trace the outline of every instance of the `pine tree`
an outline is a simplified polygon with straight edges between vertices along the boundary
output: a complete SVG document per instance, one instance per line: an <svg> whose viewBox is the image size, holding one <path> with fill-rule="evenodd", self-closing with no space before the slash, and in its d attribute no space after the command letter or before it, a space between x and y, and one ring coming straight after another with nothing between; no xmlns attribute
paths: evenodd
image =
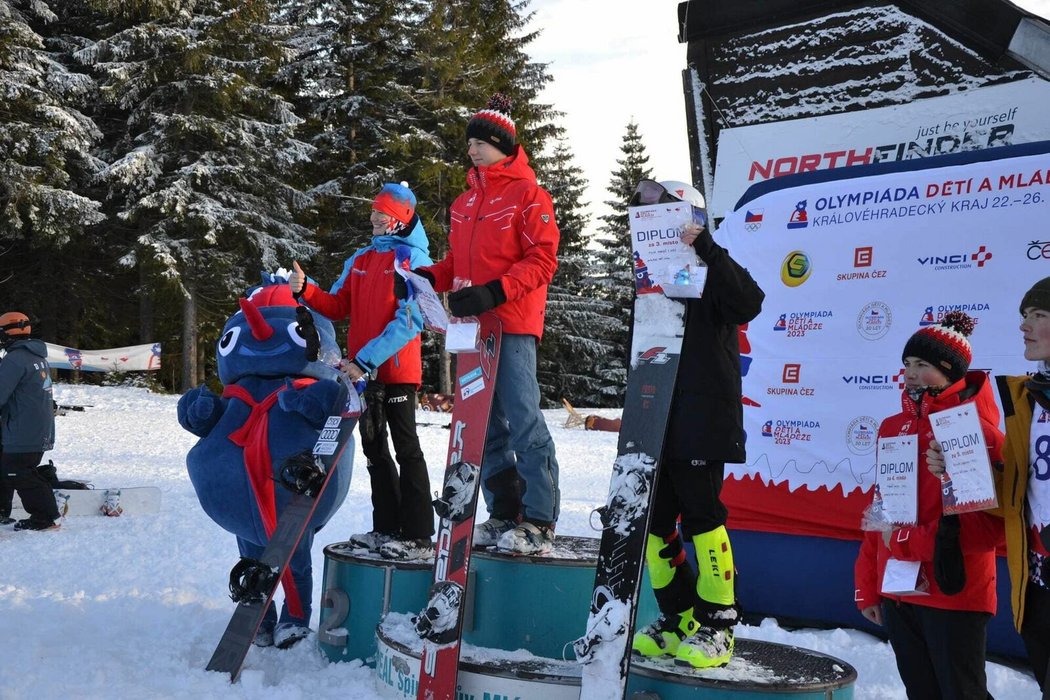
<svg viewBox="0 0 1050 700"><path fill-rule="evenodd" d="M301 165L314 154L311 147L294 138L294 129L302 120L293 113L291 105L267 86L287 56L280 28L269 24L269 4L258 0L208 0L184 5L145 1L138 3L116 3L108 7L116 18L132 25L77 53L77 57L102 72L103 96L128 113L125 130L113 147L112 162L101 175L108 188L107 203L129 234L123 263L142 269L147 283L164 280L174 285L182 299L183 389L198 383L198 333L215 336L238 294L257 279L258 271L308 258L315 251L306 228L295 219L312 201L299 187Z"/></svg>
<svg viewBox="0 0 1050 700"><path fill-rule="evenodd" d="M103 218L100 203L79 192L101 165L90 155L93 143L101 136L97 126L80 109L90 101L96 86L89 76L71 72L56 56L41 33L59 18L45 2L0 0L0 147L0 256L5 262L0 280L6 300L50 321L54 319L52 305L58 295L48 292L65 252L83 240L85 230Z"/></svg>
<svg viewBox="0 0 1050 700"><path fill-rule="evenodd" d="M558 254L559 266L549 290L543 342L539 346L537 375L546 406L558 406L564 397L579 405L594 406L608 405L613 397L602 394L601 388L615 379L608 375L617 368L609 366L610 360L622 370L623 362L615 354L609 329L623 327L624 321L610 316L611 306L608 301L591 296L587 293L588 277L593 266L593 253L587 247L589 239L585 232L589 217L582 206L586 182L579 167L574 164L571 149L563 139L559 139L551 157L538 159L545 167L561 236Z"/></svg>
<svg viewBox="0 0 1050 700"><path fill-rule="evenodd" d="M623 360L616 364L617 371L609 373L602 389L604 395L621 396L626 382L626 363L628 352L629 330L625 321L630 318L633 298L634 279L628 210L628 203L639 181L651 177L651 169L647 167L648 157L636 124L633 120L628 123L621 145L622 158L617 159L618 168L613 172L607 190L612 197L604 203L612 212L599 217L602 222L597 241L600 246L597 254L596 269L592 287L593 293L611 304L614 318L624 319L624 323L613 330L612 341L615 347L615 357Z"/></svg>
<svg viewBox="0 0 1050 700"><path fill-rule="evenodd" d="M369 207L383 182L405 180L392 155L391 142L396 143L407 122L410 89L400 81L406 65L411 63L411 28L412 4L390 0L283 0L277 16L294 29L286 43L295 57L281 69L278 80L305 120L299 135L317 149L307 172L315 207L309 221L321 250L309 272L323 279L334 279L349 251L355 250L370 240Z"/></svg>

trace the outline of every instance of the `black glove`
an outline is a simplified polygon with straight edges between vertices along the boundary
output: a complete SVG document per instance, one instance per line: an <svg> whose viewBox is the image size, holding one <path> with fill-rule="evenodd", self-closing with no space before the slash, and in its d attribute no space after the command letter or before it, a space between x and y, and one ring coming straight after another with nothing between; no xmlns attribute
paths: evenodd
<svg viewBox="0 0 1050 700"><path fill-rule="evenodd" d="M449 307L453 316L460 317L475 316L491 309L505 302L506 296L498 279L484 285L467 287L452 293L448 297Z"/></svg>
<svg viewBox="0 0 1050 700"><path fill-rule="evenodd" d="M704 227L697 236L693 243L694 249L702 259L706 260L713 250L717 245L714 241L707 227Z"/></svg>
<svg viewBox="0 0 1050 700"><path fill-rule="evenodd" d="M406 281L395 269L394 274L394 295L396 300L404 300L408 298L408 291Z"/></svg>

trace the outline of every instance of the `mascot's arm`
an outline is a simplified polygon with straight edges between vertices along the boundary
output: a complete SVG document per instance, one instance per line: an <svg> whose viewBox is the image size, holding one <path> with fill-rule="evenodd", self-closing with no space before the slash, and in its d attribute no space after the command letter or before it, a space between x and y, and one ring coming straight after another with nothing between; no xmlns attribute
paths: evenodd
<svg viewBox="0 0 1050 700"><path fill-rule="evenodd" d="M223 415L222 399L209 390L206 386L202 385L189 391L180 398L177 408L178 421L183 428L200 437L207 435Z"/></svg>
<svg viewBox="0 0 1050 700"><path fill-rule="evenodd" d="M278 401L280 408L287 412L298 413L302 415L312 427L319 429L323 427L327 417L336 410L336 403L340 396L341 388L337 381L329 380L319 380L299 389L295 389L291 379L285 379L285 389L278 394Z"/></svg>

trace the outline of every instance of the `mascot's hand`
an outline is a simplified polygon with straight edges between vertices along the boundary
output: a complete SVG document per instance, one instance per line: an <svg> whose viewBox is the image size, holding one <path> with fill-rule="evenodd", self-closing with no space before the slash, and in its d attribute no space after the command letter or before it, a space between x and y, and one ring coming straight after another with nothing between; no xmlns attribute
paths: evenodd
<svg viewBox="0 0 1050 700"><path fill-rule="evenodd" d="M178 402L177 413L179 423L185 429L201 437L208 434L219 420L222 414L222 399L203 385L191 390L182 396Z"/></svg>
<svg viewBox="0 0 1050 700"><path fill-rule="evenodd" d="M338 383L332 380L320 380L297 390L290 379L285 379L285 389L278 394L278 404L285 411L301 414L313 427L319 429L324 426L328 416L337 410L336 403L340 393L340 387Z"/></svg>

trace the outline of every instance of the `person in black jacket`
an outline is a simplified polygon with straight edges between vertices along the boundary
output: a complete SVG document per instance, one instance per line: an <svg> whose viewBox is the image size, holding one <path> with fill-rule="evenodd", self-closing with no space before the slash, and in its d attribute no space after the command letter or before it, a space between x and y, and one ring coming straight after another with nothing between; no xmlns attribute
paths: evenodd
<svg viewBox="0 0 1050 700"><path fill-rule="evenodd" d="M692 246L708 270L702 298L686 300L687 321L676 388L660 463L646 548L646 560L661 616L639 631L633 639L633 652L646 656L674 656L676 664L701 668L723 666L731 659L734 644L733 629L737 619L732 551L725 525L728 513L720 498L725 463L745 462L739 335L739 327L759 315L765 295L747 271L733 260L725 249L716 244L706 227L691 223L683 228L682 241ZM703 197L694 187L680 181L660 182L672 197L703 209ZM697 575L686 562L682 534L694 543L698 562Z"/></svg>
<svg viewBox="0 0 1050 700"><path fill-rule="evenodd" d="M0 314L0 347L7 352L0 362L0 417L2 448L0 455L0 522L10 523L13 495L16 490L29 517L14 524L16 530L45 530L55 528L59 513L52 489L36 468L44 452L53 448L55 435L52 386L45 342L29 337L32 330L29 318L19 311Z"/></svg>

